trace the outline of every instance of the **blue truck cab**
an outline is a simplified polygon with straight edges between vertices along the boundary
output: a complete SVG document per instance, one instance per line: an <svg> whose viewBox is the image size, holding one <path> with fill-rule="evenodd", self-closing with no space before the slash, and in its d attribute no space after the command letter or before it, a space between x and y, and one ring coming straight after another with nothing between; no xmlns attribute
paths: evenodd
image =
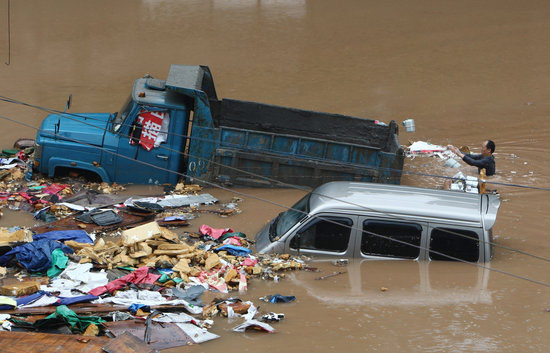
<svg viewBox="0 0 550 353"><path fill-rule="evenodd" d="M398 127L393 120L388 126L372 120L229 99L218 100L210 70L205 66L172 65L166 81L147 76L135 80L131 94L117 113L51 114L44 119L36 137L35 169L51 177L63 171L75 170L94 174L105 182L145 184L175 184L182 177L194 182L218 182L254 186L282 186L286 183L291 184L314 186L333 180L355 180L399 184L404 158L402 147L398 143Z"/></svg>

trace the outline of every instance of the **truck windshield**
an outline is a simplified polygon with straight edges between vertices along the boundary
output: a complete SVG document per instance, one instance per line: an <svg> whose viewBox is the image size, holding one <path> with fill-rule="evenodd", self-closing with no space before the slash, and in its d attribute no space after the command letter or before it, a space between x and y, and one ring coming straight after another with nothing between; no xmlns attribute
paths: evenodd
<svg viewBox="0 0 550 353"><path fill-rule="evenodd" d="M273 241L277 239L284 234L296 224L306 217L309 212L309 201L311 194L307 194L290 209L286 211L279 214L272 224L270 228L269 236L271 241Z"/></svg>
<svg viewBox="0 0 550 353"><path fill-rule="evenodd" d="M133 101L131 95L130 95L125 102L120 111L115 113L115 116L113 120L113 132L118 132L124 122L124 121L130 112L133 106Z"/></svg>

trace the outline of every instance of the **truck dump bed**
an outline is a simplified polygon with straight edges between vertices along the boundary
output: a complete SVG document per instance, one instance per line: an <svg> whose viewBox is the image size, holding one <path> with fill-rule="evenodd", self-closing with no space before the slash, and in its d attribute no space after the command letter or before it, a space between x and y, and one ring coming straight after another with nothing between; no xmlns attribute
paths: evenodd
<svg viewBox="0 0 550 353"><path fill-rule="evenodd" d="M378 123L371 119L364 119L336 114L324 113L252 102L224 99L220 101L210 100L214 123L218 127L217 136L218 144L214 154L214 162L212 176L219 180L243 185L270 186L282 186L276 182L310 186L316 186L329 181L340 180L366 181L399 184L403 165L403 151L398 141L398 126L392 121L389 126ZM270 181L259 176L267 177L274 180Z"/></svg>

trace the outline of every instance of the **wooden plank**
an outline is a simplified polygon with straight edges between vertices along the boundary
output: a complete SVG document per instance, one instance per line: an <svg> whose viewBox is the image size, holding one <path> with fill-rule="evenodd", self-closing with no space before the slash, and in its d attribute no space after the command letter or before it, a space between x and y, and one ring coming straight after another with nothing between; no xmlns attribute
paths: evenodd
<svg viewBox="0 0 550 353"><path fill-rule="evenodd" d="M82 211L71 215L65 218L39 226L30 229L37 234L39 234L51 231L62 230L79 230L83 229L87 232L92 232L96 231L105 232L112 231L120 228L124 229L129 226L136 226L153 220L155 216L154 214L140 214L123 210L118 213L123 219L122 223L106 226L99 226L95 224L90 224L77 221L74 217L82 213ZM85 226L85 228L81 228L81 226Z"/></svg>
<svg viewBox="0 0 550 353"><path fill-rule="evenodd" d="M1 351L7 353L20 353L25 352L42 353L65 352L95 353L99 352L103 352L102 348L110 339L106 337L87 337L80 335L54 334L27 332L14 332L0 331L0 340L2 343Z"/></svg>
<svg viewBox="0 0 550 353"><path fill-rule="evenodd" d="M189 336L174 323L165 323L151 322L150 331L150 336L151 342L147 345L142 339L142 345L150 347L150 349L159 349L159 350L183 346L190 345L195 343L191 337ZM138 338L144 337L146 326L145 321L138 322L131 320L108 322L103 324L107 330L117 337L121 336L125 333L130 333Z"/></svg>
<svg viewBox="0 0 550 353"><path fill-rule="evenodd" d="M124 332L124 333L111 340L104 346L103 345L103 350L108 353L155 353L159 351L152 349L145 344L145 342L134 335L128 332Z"/></svg>

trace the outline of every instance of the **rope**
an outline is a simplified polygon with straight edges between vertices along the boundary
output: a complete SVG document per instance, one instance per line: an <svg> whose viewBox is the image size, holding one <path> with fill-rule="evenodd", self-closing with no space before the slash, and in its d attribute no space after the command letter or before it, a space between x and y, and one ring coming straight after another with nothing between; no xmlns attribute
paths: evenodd
<svg viewBox="0 0 550 353"><path fill-rule="evenodd" d="M4 63L9 66L11 61L11 18L10 7L11 0L8 0L7 3L7 22L8 42L8 61Z"/></svg>

